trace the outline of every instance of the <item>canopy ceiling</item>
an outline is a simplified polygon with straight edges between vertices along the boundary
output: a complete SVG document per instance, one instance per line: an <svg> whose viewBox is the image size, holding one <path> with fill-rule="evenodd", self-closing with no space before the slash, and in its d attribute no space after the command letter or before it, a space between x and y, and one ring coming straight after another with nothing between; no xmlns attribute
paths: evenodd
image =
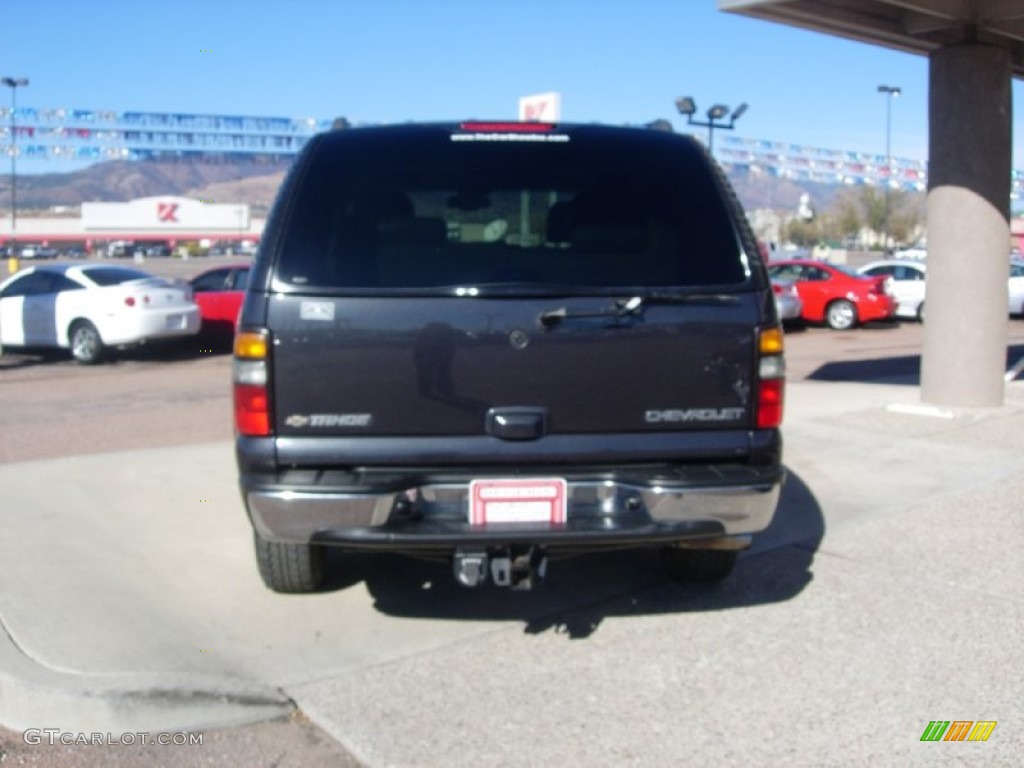
<svg viewBox="0 0 1024 768"><path fill-rule="evenodd" d="M1013 77L1024 78L1024 0L717 0L720 10L791 25L915 53L926 54L944 45L966 42L977 42L1009 48L1012 53Z"/></svg>

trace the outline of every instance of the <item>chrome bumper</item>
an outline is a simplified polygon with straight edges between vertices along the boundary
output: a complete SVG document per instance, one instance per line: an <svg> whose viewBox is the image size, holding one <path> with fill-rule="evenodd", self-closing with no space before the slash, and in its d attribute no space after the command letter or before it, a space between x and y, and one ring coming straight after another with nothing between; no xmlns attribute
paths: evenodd
<svg viewBox="0 0 1024 768"><path fill-rule="evenodd" d="M345 494L299 490L259 489L245 491L244 495L253 526L262 539L302 543L313 541L369 548L395 548L440 547L468 543L490 544L513 541L526 543L575 545L601 540L607 543L693 540L695 546L738 549L749 544L750 534L764 530L772 520L779 498L781 477L768 482L738 486L683 488L632 485L611 481L568 482L568 515L566 524L557 526L528 524L471 526L467 519L469 484L431 485L382 494Z"/></svg>

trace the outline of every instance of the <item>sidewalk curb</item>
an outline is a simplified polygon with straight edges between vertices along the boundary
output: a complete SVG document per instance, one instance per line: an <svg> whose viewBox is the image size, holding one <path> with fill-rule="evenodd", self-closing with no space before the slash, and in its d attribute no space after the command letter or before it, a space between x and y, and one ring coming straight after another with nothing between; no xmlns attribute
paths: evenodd
<svg viewBox="0 0 1024 768"><path fill-rule="evenodd" d="M289 715L295 708L294 702L280 691L233 680L211 680L194 676L175 678L146 675L85 675L59 671L43 666L24 654L0 623L0 725L18 731L34 728L76 733L120 733L196 731L256 723Z"/></svg>

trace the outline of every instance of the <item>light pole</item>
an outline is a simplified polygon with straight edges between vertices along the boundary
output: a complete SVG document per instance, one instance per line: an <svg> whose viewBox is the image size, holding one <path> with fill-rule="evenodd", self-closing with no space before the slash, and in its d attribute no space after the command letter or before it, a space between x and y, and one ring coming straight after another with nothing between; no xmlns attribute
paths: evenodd
<svg viewBox="0 0 1024 768"><path fill-rule="evenodd" d="M721 104L717 104L708 109L706 114L708 121L698 121L693 117L697 110L694 100L690 97L679 97L675 102L678 112L687 117L687 124L707 127L709 136L708 145L708 152L713 155L713 132L715 128L730 130L734 129L736 120L744 114L748 107L747 103L742 103L730 114L728 123L721 122L729 113L729 107Z"/></svg>
<svg viewBox="0 0 1024 768"><path fill-rule="evenodd" d="M886 94L887 109L886 114L886 158L888 175L885 180L885 190L883 234L883 251L888 250L889 234L890 200L890 192L892 176L891 133L891 113L892 99L901 95L901 88L887 85L878 85L877 91Z"/></svg>
<svg viewBox="0 0 1024 768"><path fill-rule="evenodd" d="M11 227L9 239L10 251L9 255L13 258L17 257L16 248L16 141L15 130L16 126L15 117L17 88L26 86L30 83L27 78L2 77L2 83L11 88L10 139L11 173Z"/></svg>

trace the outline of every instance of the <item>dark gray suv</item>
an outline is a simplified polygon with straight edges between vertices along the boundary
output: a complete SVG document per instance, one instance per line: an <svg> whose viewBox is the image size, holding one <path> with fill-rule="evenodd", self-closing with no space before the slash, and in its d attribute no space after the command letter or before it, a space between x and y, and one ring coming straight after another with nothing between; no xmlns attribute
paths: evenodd
<svg viewBox="0 0 1024 768"><path fill-rule="evenodd" d="M266 585L280 592L314 591L323 582L326 547L406 552L449 559L460 583L529 587L544 577L548 554L657 544L675 577L705 581L725 578L741 549L772 520L781 484L782 342L771 286L742 210L717 167L698 143L687 137L648 129L530 123L469 123L347 129L319 135L304 149L278 195L253 267L236 335L234 376L237 453L242 494L254 528L257 562Z"/></svg>

